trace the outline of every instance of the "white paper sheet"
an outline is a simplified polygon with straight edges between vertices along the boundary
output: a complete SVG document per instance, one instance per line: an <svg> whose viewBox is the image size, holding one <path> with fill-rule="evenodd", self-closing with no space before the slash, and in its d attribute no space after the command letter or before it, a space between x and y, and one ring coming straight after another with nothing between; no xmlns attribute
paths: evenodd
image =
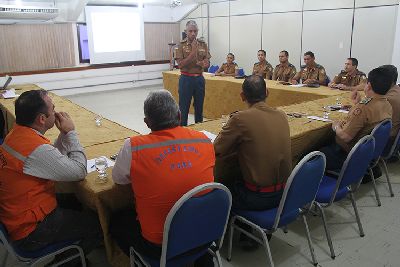
<svg viewBox="0 0 400 267"><path fill-rule="evenodd" d="M92 159L87 160L87 173L92 173L90 172L96 171L95 164L95 160L96 158ZM106 157L107 161L108 167L113 167L115 164L115 162L107 157L105 156L103 157Z"/></svg>
<svg viewBox="0 0 400 267"><path fill-rule="evenodd" d="M8 99L18 97L19 95L15 93L15 89L11 88L11 89L5 91L2 95L4 99Z"/></svg>
<svg viewBox="0 0 400 267"><path fill-rule="evenodd" d="M304 84L293 84L288 86L292 87L296 87L295 88L307 86Z"/></svg>
<svg viewBox="0 0 400 267"><path fill-rule="evenodd" d="M326 122L332 122L332 120L323 118L322 117L314 116L307 116L308 119L321 121Z"/></svg>
<svg viewBox="0 0 400 267"><path fill-rule="evenodd" d="M217 137L216 135L205 130L201 130L203 131L199 131L205 134L211 141L213 144L216 137Z"/></svg>

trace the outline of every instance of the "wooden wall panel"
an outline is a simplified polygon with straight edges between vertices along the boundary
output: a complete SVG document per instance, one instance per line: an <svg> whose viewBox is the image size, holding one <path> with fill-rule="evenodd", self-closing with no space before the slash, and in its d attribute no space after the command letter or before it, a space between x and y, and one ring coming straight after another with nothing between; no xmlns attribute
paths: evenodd
<svg viewBox="0 0 400 267"><path fill-rule="evenodd" d="M145 47L145 51L146 61L169 60L169 48L168 43L171 43L172 40L178 44L180 40L180 27L179 23L170 23L168 24L164 23L144 23Z"/></svg>
<svg viewBox="0 0 400 267"><path fill-rule="evenodd" d="M73 31L72 26L69 22L68 24L40 24L0 25L0 73L8 72L31 71L75 66L75 57Z"/></svg>

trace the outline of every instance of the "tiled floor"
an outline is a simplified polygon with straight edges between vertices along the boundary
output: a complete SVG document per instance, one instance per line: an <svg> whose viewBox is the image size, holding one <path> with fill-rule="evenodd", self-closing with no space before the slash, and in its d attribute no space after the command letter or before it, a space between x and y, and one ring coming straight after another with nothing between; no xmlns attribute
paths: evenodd
<svg viewBox="0 0 400 267"><path fill-rule="evenodd" d="M400 266L400 162L389 164L389 171L391 176L395 197L389 197L387 185L382 178L378 180L378 189L381 195L382 207L377 207L371 185L362 185L356 196L362 223L364 227L365 237L361 238L358 233L358 229L350 202L346 201L328 208L326 212L335 250L337 256L335 260L331 260L320 217L308 216L311 234L319 266L330 267L362 266L367 267L396 267ZM109 92L69 96L71 100L110 119L118 122L141 133L147 133L148 130L143 122L143 102L149 90L153 90L157 88L149 89L131 89ZM273 257L276 266L286 267L299 266L312 266L310 254L305 236L302 222L298 221L289 226L289 233L285 234L281 231L274 234L270 244ZM239 248L236 234L233 249L233 255L231 263L226 261L226 241L222 250L223 266L268 266L265 251L261 248L253 252L244 252ZM88 255L93 266L108 267L103 249L99 249ZM8 259L6 266L17 266L12 259ZM4 258L4 251L0 250L0 258Z"/></svg>

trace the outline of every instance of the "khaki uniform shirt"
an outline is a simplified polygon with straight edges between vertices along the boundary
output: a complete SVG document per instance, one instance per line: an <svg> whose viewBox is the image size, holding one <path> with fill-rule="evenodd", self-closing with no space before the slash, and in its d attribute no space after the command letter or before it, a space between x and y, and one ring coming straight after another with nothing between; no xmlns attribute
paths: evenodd
<svg viewBox="0 0 400 267"><path fill-rule="evenodd" d="M349 75L347 71L342 70L341 73L334 77L333 82L336 84L343 84L350 87L357 86L362 83L366 83L367 81L367 79L365 73L362 72L357 70L353 73L355 74Z"/></svg>
<svg viewBox="0 0 400 267"><path fill-rule="evenodd" d="M313 79L318 81L323 84L325 83L326 79L326 73L324 67L318 64L316 64L312 67L308 67L304 65L302 67L301 65L301 70L295 75L294 79L299 80L300 78L302 83L308 79Z"/></svg>
<svg viewBox="0 0 400 267"><path fill-rule="evenodd" d="M239 173L234 177L228 177L232 179L242 178L247 182L257 186L264 187L281 183L286 181L290 174L292 169L291 146L290 132L287 117L283 112L267 106L265 102L258 102L248 109L231 114L230 118L217 137L214 143L216 158L216 164L220 164L229 168L230 162L234 162L241 167ZM225 177L216 177L216 179L221 179L226 181Z"/></svg>
<svg viewBox="0 0 400 267"><path fill-rule="evenodd" d="M203 68L201 66L197 65L197 61L201 61L205 59L210 59L211 57L207 45L204 41L197 39L198 43L197 56L195 57L194 58L192 62L181 68L181 71L193 74L200 74L203 72ZM179 45L175 49L175 59L178 60L183 59L188 57L192 50L192 45L188 43L187 37L186 39L182 40Z"/></svg>
<svg viewBox="0 0 400 267"><path fill-rule="evenodd" d="M262 63L259 62L254 64L253 69L253 74L255 74L261 76L265 79L269 79L270 80L272 79L273 69L272 65L267 61L265 61Z"/></svg>
<svg viewBox="0 0 400 267"><path fill-rule="evenodd" d="M340 139L336 135L336 141L345 151L349 152L354 145L363 137L371 133L374 127L383 120L392 118L392 108L385 96L381 96L374 98L368 98L364 99L354 106L350 111L348 115L345 120L341 121L341 126L344 132L353 137L350 142L346 143Z"/></svg>
<svg viewBox="0 0 400 267"><path fill-rule="evenodd" d="M291 81L294 76L295 76L297 72L295 66L289 63L287 64L280 64L276 66L273 73L272 80L284 81L287 82Z"/></svg>
<svg viewBox="0 0 400 267"><path fill-rule="evenodd" d="M218 71L219 73L222 72L225 74L235 74L235 72L238 67L236 63L229 64L227 63L223 63L221 67L220 67Z"/></svg>
<svg viewBox="0 0 400 267"><path fill-rule="evenodd" d="M396 85L390 89L386 95L387 99L391 105L392 107L393 114L392 115L392 126L391 137L393 141L395 138L400 128L400 87Z"/></svg>

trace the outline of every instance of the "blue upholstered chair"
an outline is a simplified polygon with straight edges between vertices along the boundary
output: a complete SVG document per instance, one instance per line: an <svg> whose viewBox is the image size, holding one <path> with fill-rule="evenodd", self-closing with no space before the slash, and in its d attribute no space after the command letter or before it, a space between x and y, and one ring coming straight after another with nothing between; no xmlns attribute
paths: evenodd
<svg viewBox="0 0 400 267"><path fill-rule="evenodd" d="M372 130L371 134L375 139L375 148L372 161L368 169L369 173L371 177L373 187L378 206L381 206L381 203L378 190L377 189L374 175L372 169L373 168L383 162L385 172L389 190L391 197L395 196L394 195L389 177L387 173L386 163L382 160L381 160L384 150L389 139L392 126L391 120L387 119L376 125L374 129Z"/></svg>
<svg viewBox="0 0 400 267"><path fill-rule="evenodd" d="M268 240L266 234L271 234L281 227L285 229L286 226L295 220L301 215L304 223L308 242L312 258L312 262L316 267L317 263L315 258L314 251L306 218L306 214L314 201L319 185L324 173L326 162L325 156L322 152L314 151L305 156L295 167L287 181L279 206L273 209L261 211L237 210L232 210L233 217L230 222L230 229L228 255L228 260L231 261L232 246L232 242L234 230L238 230L259 243L264 246L269 260L270 266L274 266ZM262 237L261 239L237 225L236 222L240 222L250 227Z"/></svg>
<svg viewBox="0 0 400 267"><path fill-rule="evenodd" d="M324 176L315 199L316 208L320 211L326 235L332 258L335 258L335 255L332 242L327 225L325 216L323 210L323 208L329 207L333 203L342 200L348 196L353 206L361 237L363 237L364 233L353 194L356 192L367 169L373 157L375 146L374 136L368 135L358 141L356 145L352 149L348 155L341 169L338 177Z"/></svg>
<svg viewBox="0 0 400 267"><path fill-rule="evenodd" d="M222 266L219 251L222 245L224 235L229 217L231 207L232 199L230 191L223 184L213 183L208 183L196 187L185 194L177 201L168 214L164 226L161 259L150 258L136 251L131 246L130 251L131 266L138 264L151 267L158 266L162 267L169 266L183 266L194 261L208 252L217 259L218 266ZM200 196L199 192L210 191Z"/></svg>
<svg viewBox="0 0 400 267"><path fill-rule="evenodd" d="M82 267L86 267L86 263L84 253L81 247L77 246L77 241L69 241L61 242L47 246L45 248L35 251L23 251L13 247L9 240L8 233L6 229L2 223L0 223L0 242L5 248L8 254L15 258L19 263L28 265L29 266L36 266L40 267L43 266L50 261L57 255L59 255L66 251L70 250L74 250L77 252L71 255L70 255L65 259L52 265L53 266L59 266L76 258L80 258ZM2 260L6 260L6 258Z"/></svg>

